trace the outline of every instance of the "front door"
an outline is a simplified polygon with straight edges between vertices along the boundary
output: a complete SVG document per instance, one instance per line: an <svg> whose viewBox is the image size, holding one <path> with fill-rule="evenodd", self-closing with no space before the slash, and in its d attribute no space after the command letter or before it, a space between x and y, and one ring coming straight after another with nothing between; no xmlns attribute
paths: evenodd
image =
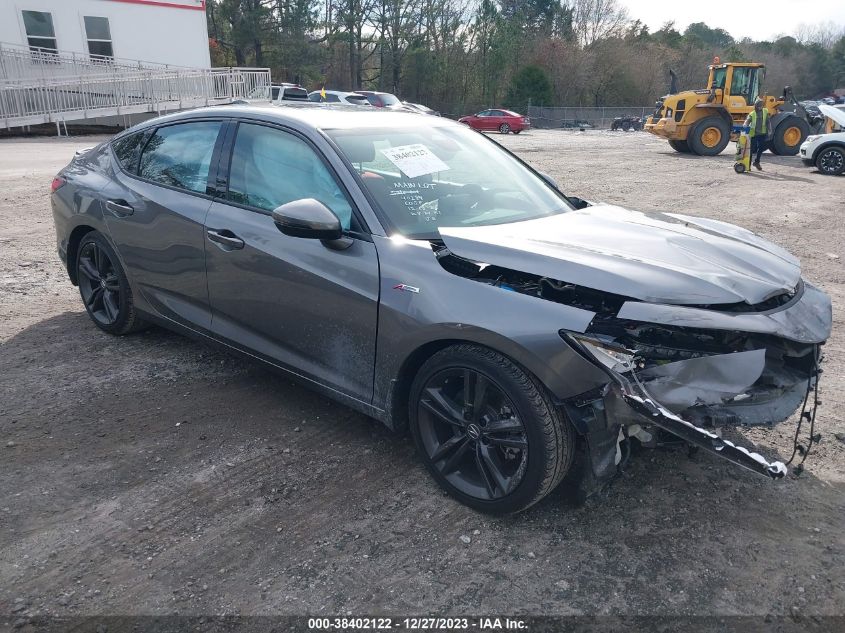
<svg viewBox="0 0 845 633"><path fill-rule="evenodd" d="M243 349L363 402L371 402L372 394L379 285L378 259L373 242L362 233L348 196L329 167L311 144L291 131L263 124L240 122L232 148L225 198L213 202L206 221L206 260L212 315L212 331ZM346 250L335 250L318 240L286 236L279 231L270 215L274 208L301 198L316 198L334 211L353 240Z"/></svg>
<svg viewBox="0 0 845 633"><path fill-rule="evenodd" d="M135 289L160 315L186 325L208 328L211 319L206 280L204 222L212 200L208 179L213 157L223 125L220 121L193 121L159 127L152 135L140 133L140 160L117 157L125 172L114 165L114 178L102 191L106 225Z"/></svg>

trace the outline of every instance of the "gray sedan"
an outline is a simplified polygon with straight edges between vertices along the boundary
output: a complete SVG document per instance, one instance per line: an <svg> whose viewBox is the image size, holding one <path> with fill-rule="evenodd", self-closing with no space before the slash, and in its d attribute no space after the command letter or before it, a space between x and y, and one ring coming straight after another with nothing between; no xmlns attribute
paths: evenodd
<svg viewBox="0 0 845 633"><path fill-rule="evenodd" d="M551 492L567 475L585 496L612 480L637 444L656 447L671 437L773 478L783 477L788 467L720 437L722 426L779 424L801 407L800 419L813 426L821 346L831 333L830 298L802 278L798 261L786 251L737 226L676 214L648 214L584 201L561 192L555 183L486 137L450 120L354 108L305 106L283 108L231 106L202 109L147 121L76 157L53 181L52 203L60 255L93 323L106 332L120 336L154 323L238 351L300 379L305 384L400 431L408 428L432 477L457 499L482 511L501 513L523 510Z"/></svg>

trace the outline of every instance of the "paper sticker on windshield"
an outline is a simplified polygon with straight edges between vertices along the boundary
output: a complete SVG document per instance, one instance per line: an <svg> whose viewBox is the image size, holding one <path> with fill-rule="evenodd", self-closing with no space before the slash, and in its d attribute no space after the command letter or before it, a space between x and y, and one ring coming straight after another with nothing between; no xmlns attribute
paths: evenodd
<svg viewBox="0 0 845 633"><path fill-rule="evenodd" d="M413 178L450 169L447 165L424 145L420 144L413 144L381 150L385 157L389 160L407 176Z"/></svg>

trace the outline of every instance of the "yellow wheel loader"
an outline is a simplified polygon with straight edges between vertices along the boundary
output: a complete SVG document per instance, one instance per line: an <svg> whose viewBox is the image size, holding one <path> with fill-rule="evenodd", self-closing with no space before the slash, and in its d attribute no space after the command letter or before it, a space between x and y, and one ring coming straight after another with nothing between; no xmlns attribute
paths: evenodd
<svg viewBox="0 0 845 633"><path fill-rule="evenodd" d="M710 156L720 154L731 140L736 140L738 133L735 128L742 125L758 97L762 99L769 114L770 129L774 130L768 147L773 153L783 155L796 155L810 131L809 117L803 107L797 103L788 85L781 97L759 94L765 66L760 63L720 63L717 57L709 68L708 84L705 89L676 92L673 72L670 93L657 101L655 111L647 120L644 126L645 130L668 140L671 147L679 152Z"/></svg>

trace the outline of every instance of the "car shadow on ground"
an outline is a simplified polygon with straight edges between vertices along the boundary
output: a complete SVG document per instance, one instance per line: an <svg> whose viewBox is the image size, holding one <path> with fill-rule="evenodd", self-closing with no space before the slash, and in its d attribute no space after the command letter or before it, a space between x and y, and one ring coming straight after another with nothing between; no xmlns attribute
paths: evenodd
<svg viewBox="0 0 845 633"><path fill-rule="evenodd" d="M17 557L25 551L55 552L54 572L44 578L38 557L17 567L0 566L0 584L24 596L49 594L64 586L102 586L102 578L119 577L119 585L133 590L86 597L87 612L157 612L171 610L175 594L200 577L207 587L187 605L202 614L236 606L239 613L286 612L321 603L328 609L445 609L552 612L563 605L586 614L613 608L629 613L719 604L730 612L748 613L777 607L747 579L764 576L789 586L795 573L824 575L842 563L840 521L844 486L819 480L811 474L775 483L703 452L690 459L684 450L636 451L626 470L606 491L579 507L568 489L559 489L522 515L489 518L444 497L415 456L410 439L255 364L156 328L120 339L100 332L78 311L39 321L4 342L0 359L0 390L9 395L0 407L5 448L0 494L5 501L0 549ZM255 578L276 578L275 585L257 592ZM829 597L832 585L824 585L811 599Z"/></svg>

